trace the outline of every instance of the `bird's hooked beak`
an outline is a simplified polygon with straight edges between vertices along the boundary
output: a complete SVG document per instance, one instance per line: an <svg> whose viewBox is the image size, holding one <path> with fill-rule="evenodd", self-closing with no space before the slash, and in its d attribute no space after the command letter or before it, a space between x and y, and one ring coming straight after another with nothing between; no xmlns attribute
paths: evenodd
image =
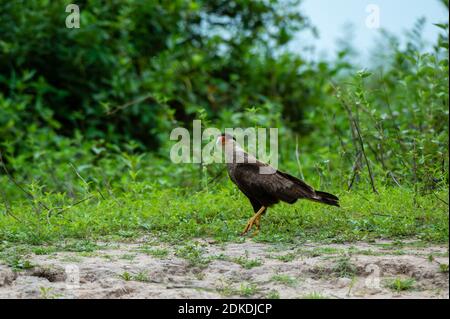
<svg viewBox="0 0 450 319"><path fill-rule="evenodd" d="M222 135L218 136L216 144L219 145L224 146L228 143L235 144L233 143L237 140L231 135L227 134L220 134Z"/></svg>
<svg viewBox="0 0 450 319"><path fill-rule="evenodd" d="M223 146L225 145L226 141L225 136L221 135L219 136L218 137L216 143L216 145Z"/></svg>
<svg viewBox="0 0 450 319"><path fill-rule="evenodd" d="M221 134L223 135L218 136L216 144L221 146L225 146L228 142L235 140L230 136L225 134Z"/></svg>

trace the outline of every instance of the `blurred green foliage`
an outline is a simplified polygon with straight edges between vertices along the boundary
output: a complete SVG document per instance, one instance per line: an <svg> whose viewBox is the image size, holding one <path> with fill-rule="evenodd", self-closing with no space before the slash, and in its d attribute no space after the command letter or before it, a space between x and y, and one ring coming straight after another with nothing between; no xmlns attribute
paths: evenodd
<svg viewBox="0 0 450 319"><path fill-rule="evenodd" d="M420 196L429 196L448 187L448 126L449 104L448 71L448 22L433 21L441 34L431 50L425 50L422 30L427 22L422 19L400 39L382 30L383 40L373 59L373 64L362 68L351 61L355 51L349 43L343 43L335 61L308 61L287 47L295 33L314 30L308 19L300 13L298 0L235 1L213 0L142 1L138 0L105 1L93 0L77 1L81 12L80 29L66 29L66 1L24 0L9 1L0 0L0 149L4 166L0 167L0 214L10 212L11 201L27 199L38 216L36 222L45 222L49 212L58 212L90 196L116 204L123 195L126 203L136 194L161 190L214 192L215 186L226 178L221 165L175 165L169 161L170 131L177 126L191 127L193 119L201 119L204 124L222 129L226 127L278 127L280 135L280 168L302 177L316 187L337 192L356 190L400 188L420 207Z"/></svg>
<svg viewBox="0 0 450 319"><path fill-rule="evenodd" d="M1 141L8 141L8 151L12 154L20 154L22 141L43 128L54 131L59 135L72 137L78 132L88 139L104 139L117 144L134 139L144 148L155 150L167 137L167 130L173 126L174 121L189 123L200 109L205 109L208 115L217 119L222 112L242 111L245 107L271 102L280 106L287 119L299 125L304 108L317 102L306 82L315 74L309 71L298 72L305 63L301 57L286 53L283 49L295 31L308 28L308 21L301 15L285 9L295 7L298 1L183 1L79 1L81 27L77 29L65 28L67 1L2 1L0 17L1 50L0 69L0 88L2 93L2 122ZM122 109L117 107L132 101L142 101Z"/></svg>

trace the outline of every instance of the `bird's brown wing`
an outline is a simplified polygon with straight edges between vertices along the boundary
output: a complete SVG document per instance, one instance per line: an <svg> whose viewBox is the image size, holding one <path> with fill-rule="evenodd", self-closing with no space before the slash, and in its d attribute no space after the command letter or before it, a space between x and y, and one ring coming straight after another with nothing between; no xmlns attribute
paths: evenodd
<svg viewBox="0 0 450 319"><path fill-rule="evenodd" d="M269 206L276 203L281 200L289 203L293 203L300 198L313 198L315 195L314 189L302 181L286 173L277 170L274 174L260 174L259 168L264 165L268 165L261 162L256 163L246 163L234 164L236 165L232 179L233 179L239 188L247 197L257 199L263 206Z"/></svg>

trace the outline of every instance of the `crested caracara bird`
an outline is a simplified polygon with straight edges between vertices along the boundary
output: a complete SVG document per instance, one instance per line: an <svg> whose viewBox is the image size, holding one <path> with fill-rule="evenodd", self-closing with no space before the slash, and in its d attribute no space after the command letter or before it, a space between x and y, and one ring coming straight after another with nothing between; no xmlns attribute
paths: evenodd
<svg viewBox="0 0 450 319"><path fill-rule="evenodd" d="M267 208L281 201L291 204L295 203L299 199L306 199L317 202L339 207L339 198L329 193L315 190L303 181L293 176L275 169L267 164L257 160L253 155L246 153L231 135L223 134L217 138L217 144L221 146L224 151L229 176L232 181L244 194L249 200L253 208L255 214L248 222L242 234L246 234L255 224L258 232L260 227L260 219L262 214L266 212ZM260 168L268 168L271 174L261 174Z"/></svg>

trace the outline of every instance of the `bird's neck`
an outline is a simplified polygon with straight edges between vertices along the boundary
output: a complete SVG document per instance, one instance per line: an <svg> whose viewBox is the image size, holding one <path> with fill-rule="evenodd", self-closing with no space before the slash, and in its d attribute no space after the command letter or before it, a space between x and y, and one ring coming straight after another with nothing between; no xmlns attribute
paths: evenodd
<svg viewBox="0 0 450 319"><path fill-rule="evenodd" d="M251 155L245 152L239 144L235 143L231 144L233 145L227 145L225 148L225 158L227 163L241 163L256 162L256 158L255 158Z"/></svg>

